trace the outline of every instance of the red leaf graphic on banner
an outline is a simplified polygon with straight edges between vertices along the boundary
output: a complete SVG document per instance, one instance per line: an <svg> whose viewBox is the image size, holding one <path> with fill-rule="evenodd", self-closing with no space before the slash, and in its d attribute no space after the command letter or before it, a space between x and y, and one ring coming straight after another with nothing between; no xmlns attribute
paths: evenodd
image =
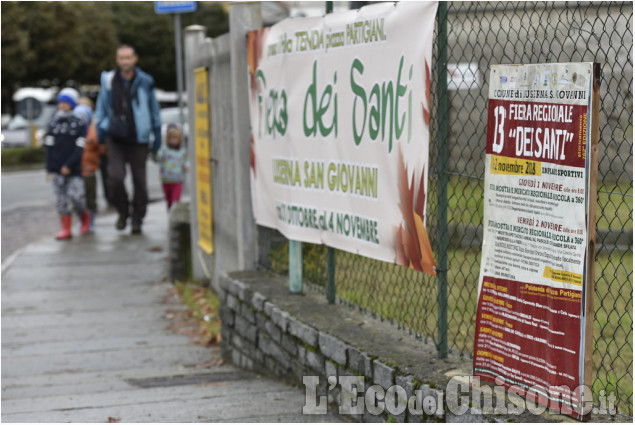
<svg viewBox="0 0 635 425"><path fill-rule="evenodd" d="M430 114L422 102L421 104L423 113L424 121L425 122L427 126L429 126L430 118Z"/></svg>
<svg viewBox="0 0 635 425"><path fill-rule="evenodd" d="M266 37L269 29L268 27L257 30L249 31L247 38L247 56L250 79L250 85L253 93L256 89L256 73L262 55L264 40Z"/></svg>
<svg viewBox="0 0 635 425"><path fill-rule="evenodd" d="M424 216L425 196L426 198L425 191L424 181L425 171L425 166L422 172L421 177L419 185L419 189L417 195L417 199L415 208L415 212L422 217Z"/></svg>
<svg viewBox="0 0 635 425"><path fill-rule="evenodd" d="M407 251L403 241L403 236L404 229L402 224L400 224L399 228L396 228L395 233L395 240L397 255L396 263L402 266L409 267L410 263L408 258L405 254L406 250Z"/></svg>
<svg viewBox="0 0 635 425"><path fill-rule="evenodd" d="M428 127L430 122L431 88L431 76L429 66L426 60L424 63L425 73L425 98L427 106L422 103L422 106L424 121Z"/></svg>
<svg viewBox="0 0 635 425"><path fill-rule="evenodd" d="M429 107L430 104L431 88L431 75L430 71L429 66L426 59L426 61L424 61L425 69L426 90L426 99Z"/></svg>
<svg viewBox="0 0 635 425"><path fill-rule="evenodd" d="M407 169L403 160L403 156L400 150L399 155L398 184L401 202L399 205L405 224L395 228L395 247L397 256L396 263L429 274L436 275L436 265L426 229L423 224L424 218L425 199L424 178L425 173L423 170L420 178L419 189L417 193L416 205L413 209L416 180L414 174L410 184L407 175Z"/></svg>

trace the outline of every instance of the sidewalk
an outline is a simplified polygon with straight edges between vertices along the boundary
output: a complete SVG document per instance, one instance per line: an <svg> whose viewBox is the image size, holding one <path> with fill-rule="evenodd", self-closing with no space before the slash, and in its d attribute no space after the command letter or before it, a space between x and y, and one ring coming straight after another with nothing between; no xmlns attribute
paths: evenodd
<svg viewBox="0 0 635 425"><path fill-rule="evenodd" d="M24 249L10 264L2 264L2 422L212 422L216 421L275 422L336 421L341 419L333 416L304 416L300 413L305 402L304 390L263 378L228 365L217 366L220 356L218 347L208 348L190 343L190 337L170 331L169 313L185 307L169 293L172 286L167 280L167 217L164 202L150 204L141 237L115 231L113 215L97 218L95 235L81 237L77 235L69 242L59 242L48 236Z"/></svg>

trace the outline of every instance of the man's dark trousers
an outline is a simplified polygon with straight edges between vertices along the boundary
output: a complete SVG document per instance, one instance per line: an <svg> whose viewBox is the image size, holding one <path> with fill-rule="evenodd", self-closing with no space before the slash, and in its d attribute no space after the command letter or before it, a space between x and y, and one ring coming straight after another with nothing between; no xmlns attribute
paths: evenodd
<svg viewBox="0 0 635 425"><path fill-rule="evenodd" d="M148 200L148 195L146 179L146 165L149 149L148 144L115 142L108 138L107 143L108 165L108 180L111 199L120 216L126 217L131 216L133 224L136 223L141 224L146 212ZM126 174L126 164L130 165L132 176L134 191L132 205L132 212L130 215L130 207L124 181Z"/></svg>

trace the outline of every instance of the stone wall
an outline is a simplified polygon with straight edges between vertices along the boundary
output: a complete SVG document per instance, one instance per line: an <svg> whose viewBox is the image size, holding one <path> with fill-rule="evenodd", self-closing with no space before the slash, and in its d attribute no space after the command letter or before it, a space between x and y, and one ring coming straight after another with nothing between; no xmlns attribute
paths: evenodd
<svg viewBox="0 0 635 425"><path fill-rule="evenodd" d="M263 272L243 272L221 277L219 294L222 304L220 312L222 321L221 346L223 357L242 368L284 380L292 384L302 386L304 376L320 376L316 396L327 395L330 403L336 402L340 391L327 391L327 376L364 376L367 386L377 383L386 389L398 382L414 392L415 383L412 375L399 374L395 369L371 354L332 335L300 320L274 300L281 295L301 304L312 303L311 296L295 296L283 293L287 290L281 282L275 282L276 278ZM366 411L363 415L355 415L359 421L388 421L387 413L375 417ZM404 412L400 417L393 418L402 422L408 419L418 421L422 418L407 418L408 413ZM347 307L322 305L331 311ZM436 391L428 385L423 385L426 392ZM333 404L328 410L336 408Z"/></svg>
<svg viewBox="0 0 635 425"><path fill-rule="evenodd" d="M192 260L191 255L190 220L190 204L189 199L184 199L174 204L169 213L169 252L170 264L169 268L171 281L191 279Z"/></svg>
<svg viewBox="0 0 635 425"><path fill-rule="evenodd" d="M465 400L467 394L476 394L485 400L492 396L486 386L483 391L472 389L466 379L471 373L471 360L458 358L438 359L434 345L425 343L386 322L379 321L341 304L329 305L322 296L307 290L302 296L289 294L287 283L275 276L263 271L229 273L221 277L217 290L221 303L221 352L225 360L245 369L286 381L306 391L313 387L316 393L309 393L309 399L317 401L306 405L312 412L318 412L319 397L325 396L328 401L328 413L343 414L339 406L363 396L371 386L378 385L386 391L386 408L376 414L371 413L372 409L348 410L347 416L356 421L369 422L395 421L400 422L490 422L538 422L562 420L561 416L538 416L528 413L518 416L502 414L465 405L459 415L461 395ZM362 392L346 391L346 380L356 380L363 385ZM439 400L433 408L420 402L425 399ZM310 386L311 381L319 379L317 386ZM389 400L393 400L392 408L388 408ZM320 421L320 416L315 416L313 421ZM405 391L396 390L395 384Z"/></svg>

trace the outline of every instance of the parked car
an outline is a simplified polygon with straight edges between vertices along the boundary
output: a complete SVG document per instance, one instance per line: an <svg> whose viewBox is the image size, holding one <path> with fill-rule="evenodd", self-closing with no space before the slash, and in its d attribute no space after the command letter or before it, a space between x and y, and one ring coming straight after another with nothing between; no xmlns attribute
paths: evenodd
<svg viewBox="0 0 635 425"><path fill-rule="evenodd" d="M0 138L2 147L29 146L28 121L20 115L15 115L8 123L6 128L2 129ZM41 115L33 122L38 128L36 136L39 145L41 145L41 137L57 109L56 105L50 105L46 104L43 108ZM167 125L172 124L179 125L179 107L168 107L160 110L160 114L162 126L162 142L166 144L166 137ZM189 132L189 127L187 122L188 116L188 111L185 107L183 110L184 117L183 142L187 143Z"/></svg>
<svg viewBox="0 0 635 425"><path fill-rule="evenodd" d="M8 124L11 120L11 118L12 118L10 114L2 114L1 117L1 128L4 129Z"/></svg>
<svg viewBox="0 0 635 425"><path fill-rule="evenodd" d="M30 146L29 123L25 118L19 115L15 115L8 123L6 127L1 130L0 137L1 148L9 147ZM54 105L45 104L39 117L32 122L37 126L36 137L36 142L39 147L42 142L41 138L46 130L47 126L58 108Z"/></svg>
<svg viewBox="0 0 635 425"><path fill-rule="evenodd" d="M57 95L59 91L58 87L43 88L33 87L24 87L19 89L14 93L13 98L14 102L19 102L27 98L32 98L37 100L43 103L51 104L55 103Z"/></svg>
<svg viewBox="0 0 635 425"><path fill-rule="evenodd" d="M162 126L162 143L166 146L166 136L167 126L170 124L174 124L179 125L179 107L168 107L160 110L160 114ZM183 107L183 116L184 122L183 131L183 144L186 144L188 139L189 134L188 117L188 111L187 107Z"/></svg>

